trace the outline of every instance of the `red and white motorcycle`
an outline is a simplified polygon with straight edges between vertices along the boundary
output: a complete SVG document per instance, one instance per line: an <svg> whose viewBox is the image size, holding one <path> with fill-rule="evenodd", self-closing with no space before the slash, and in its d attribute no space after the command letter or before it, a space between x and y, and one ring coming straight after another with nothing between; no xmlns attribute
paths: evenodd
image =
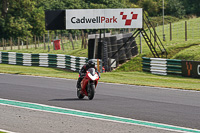
<svg viewBox="0 0 200 133"><path fill-rule="evenodd" d="M99 77L97 73L94 68L89 68L88 71L87 71L85 76L81 82L81 89L78 89L77 87L77 95L79 99L82 99L86 96L88 96L88 99L91 100L94 98L95 90L96 87L98 83Z"/></svg>

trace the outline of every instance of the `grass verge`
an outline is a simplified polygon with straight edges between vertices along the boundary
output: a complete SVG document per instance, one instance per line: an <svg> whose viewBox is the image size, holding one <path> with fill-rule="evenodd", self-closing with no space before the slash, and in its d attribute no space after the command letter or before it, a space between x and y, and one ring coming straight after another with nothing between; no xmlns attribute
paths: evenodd
<svg viewBox="0 0 200 133"><path fill-rule="evenodd" d="M181 77L177 76L167 76L153 75L149 73L139 72L110 72L108 73L102 73L101 76L100 82L114 83L123 84L127 84L143 86L166 87L165 88L187 89L190 90L199 90L200 92L200 80L198 79ZM0 64L0 73L20 74L25 75L41 76L50 77L54 77L72 79L78 79L78 73L74 72L67 71L63 69L54 68L38 67L20 66L14 65Z"/></svg>
<svg viewBox="0 0 200 133"><path fill-rule="evenodd" d="M41 53L56 54L60 54L71 55L79 57L87 57L88 55L88 49L81 48L81 41L79 40L75 42L74 43L74 50L72 47L71 42L63 43L64 49L63 51L62 47L61 45L61 50L53 50L53 46L51 43L50 47L50 51L48 51L47 47L44 51L43 43L42 45L41 43L39 48L38 46L36 50L33 44L31 48L29 45L29 49L26 49L24 46L24 49L19 49L21 50L15 49L11 50L8 48L10 47L6 48L10 50L1 50L3 52L9 52L26 53L34 53L36 54Z"/></svg>

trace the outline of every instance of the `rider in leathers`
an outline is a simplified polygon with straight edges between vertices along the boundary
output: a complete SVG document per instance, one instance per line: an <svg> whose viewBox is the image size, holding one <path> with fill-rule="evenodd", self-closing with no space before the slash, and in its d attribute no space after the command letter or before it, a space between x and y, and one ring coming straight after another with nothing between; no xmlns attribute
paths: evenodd
<svg viewBox="0 0 200 133"><path fill-rule="evenodd" d="M90 59L87 64L84 65L79 72L80 77L79 78L77 82L77 88L80 89L81 89L81 82L85 75L86 75L86 71L90 68L95 68L95 70L99 76L100 79L100 75L99 72L98 72L96 67L95 66L95 62L91 59Z"/></svg>

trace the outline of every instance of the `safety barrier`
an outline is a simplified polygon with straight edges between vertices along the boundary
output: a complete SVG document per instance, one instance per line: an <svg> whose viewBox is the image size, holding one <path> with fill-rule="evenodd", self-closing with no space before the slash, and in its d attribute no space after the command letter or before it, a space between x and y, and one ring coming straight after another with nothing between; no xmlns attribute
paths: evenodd
<svg viewBox="0 0 200 133"><path fill-rule="evenodd" d="M86 64L88 60L88 58L84 57L77 57L68 55L58 54L48 54L44 53L36 54L25 53L7 52L1 52L0 50L0 63L7 64L19 65L30 66L34 66L49 67L53 67L62 68L78 72L84 64ZM102 71L102 64L101 60L93 59L96 63L95 63L96 65L99 64L99 70Z"/></svg>
<svg viewBox="0 0 200 133"><path fill-rule="evenodd" d="M171 59L155 58L148 58L144 57L141 59L143 59L142 63L143 67L143 71L151 72L153 74L166 75L171 74L182 75L182 61L180 60Z"/></svg>

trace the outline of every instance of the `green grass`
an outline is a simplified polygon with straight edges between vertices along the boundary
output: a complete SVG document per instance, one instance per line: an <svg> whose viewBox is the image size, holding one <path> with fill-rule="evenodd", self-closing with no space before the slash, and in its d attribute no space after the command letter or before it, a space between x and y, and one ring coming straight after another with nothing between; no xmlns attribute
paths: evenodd
<svg viewBox="0 0 200 133"><path fill-rule="evenodd" d="M71 42L68 41L67 43L63 43L64 47L64 50L62 50L62 46L61 45L61 50L53 50L53 46L51 44L50 46L50 50L48 53L48 48L45 49L47 50L44 50L44 48L43 44L40 44L40 48L39 46L36 50L34 45L28 47L30 48L26 49L25 45L23 48L24 49L17 50L19 49L9 50L1 50L5 52L9 52L26 53L43 53L56 54L60 54L71 55L79 57L87 57L88 55L88 50L83 48L81 48L81 40L77 40L79 41L74 42L74 50L73 50ZM47 44L45 45L47 46Z"/></svg>
<svg viewBox="0 0 200 133"><path fill-rule="evenodd" d="M177 59L189 60L200 61L200 44L196 45L194 45L190 47L179 52L179 53L172 57L172 58Z"/></svg>
<svg viewBox="0 0 200 133"><path fill-rule="evenodd" d="M145 86L165 87L170 88L184 89L195 90L200 90L200 80L198 79L179 77L181 76L167 76L153 75L149 73L139 72L111 72L109 73L103 73L102 72L100 81L102 82L115 83L127 84ZM15 74L30 75L37 76L54 77L61 78L74 79L78 79L78 73L74 72L67 71L63 69L56 68L36 67L22 66L14 65L0 64L0 73L8 73Z"/></svg>
<svg viewBox="0 0 200 133"><path fill-rule="evenodd" d="M40 76L53 77L66 78L73 79L77 79L78 75L78 73L76 72L67 71L66 69L51 68L45 67L36 67L32 66L32 67L27 66L11 65L4 64L0 64L0 73L4 73L17 74L27 75Z"/></svg>

